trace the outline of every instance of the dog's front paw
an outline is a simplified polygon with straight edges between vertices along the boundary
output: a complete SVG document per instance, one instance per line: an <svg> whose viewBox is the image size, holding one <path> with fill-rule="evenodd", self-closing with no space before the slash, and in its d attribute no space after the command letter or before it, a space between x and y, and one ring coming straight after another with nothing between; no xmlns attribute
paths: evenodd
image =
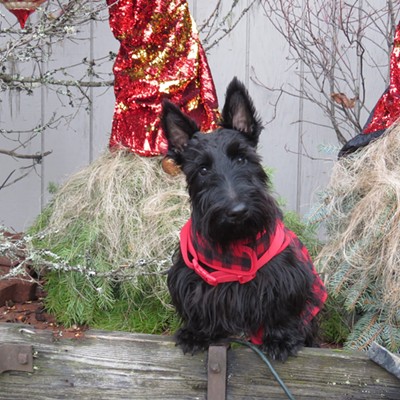
<svg viewBox="0 0 400 400"><path fill-rule="evenodd" d="M288 359L289 356L294 356L297 354L297 350L283 346L279 345L274 345L270 343L265 344L261 345L261 350L268 355L268 357L272 359L272 360L276 360L284 362Z"/></svg>
<svg viewBox="0 0 400 400"><path fill-rule="evenodd" d="M261 350L267 354L270 358L274 360L278 360L283 362L287 360L289 356L296 356L298 352L304 345L302 341L298 338L286 338L286 340L272 340L269 337L261 346Z"/></svg>
<svg viewBox="0 0 400 400"><path fill-rule="evenodd" d="M198 352L201 352L207 350L210 344L210 340L209 339L194 333L186 328L180 328L177 332L175 336L176 345L182 348L184 354L188 353L192 355Z"/></svg>

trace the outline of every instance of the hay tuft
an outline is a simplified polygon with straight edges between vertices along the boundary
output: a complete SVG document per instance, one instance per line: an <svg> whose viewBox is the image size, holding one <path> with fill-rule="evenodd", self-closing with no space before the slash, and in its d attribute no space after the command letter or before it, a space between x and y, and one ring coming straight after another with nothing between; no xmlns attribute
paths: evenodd
<svg viewBox="0 0 400 400"><path fill-rule="evenodd" d="M52 206L52 213L46 230L48 234L65 235L74 225L77 219L96 234L97 242L92 244L102 253L106 248L106 258L110 266L129 265L138 260L165 259L177 244L180 228L189 216L190 209L182 175L174 179L163 172L158 158L146 158L124 151L115 151L102 156L86 168L71 177L56 194Z"/></svg>
<svg viewBox="0 0 400 400"><path fill-rule="evenodd" d="M48 306L55 312L65 313L58 305L57 293L61 291L70 293L69 298L62 300L71 304L69 315L60 316L65 324L88 322L86 317L93 315L95 309L110 309L115 302L125 297L131 305L137 291L142 291L148 296L155 296L168 308L168 301L165 274L171 263L171 257L177 247L180 229L190 215L190 206L183 176L172 177L162 172L160 158L144 158L127 151L120 150L104 154L91 164L74 175L57 191L50 205L40 216L30 232L35 238L32 242L36 248L46 249L50 267L57 271L57 277L48 276L49 287ZM82 306L76 307L77 301L82 302Z"/></svg>
<svg viewBox="0 0 400 400"><path fill-rule="evenodd" d="M327 286L336 295L341 294L345 300L345 304L348 310L367 309L370 303L380 304L381 317L384 314L386 320L398 325L400 304L400 128L398 124L390 130L385 135L353 155L338 161L334 167L330 183L323 196L323 206L327 215L326 226L329 239L316 260L320 270L325 276Z"/></svg>

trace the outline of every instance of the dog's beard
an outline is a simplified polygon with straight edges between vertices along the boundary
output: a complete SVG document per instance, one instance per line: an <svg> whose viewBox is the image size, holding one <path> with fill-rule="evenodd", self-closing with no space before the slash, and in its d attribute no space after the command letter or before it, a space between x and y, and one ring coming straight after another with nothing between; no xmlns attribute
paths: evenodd
<svg viewBox="0 0 400 400"><path fill-rule="evenodd" d="M248 206L248 210L244 216L234 219L226 215L224 205L219 202L214 203L210 202L209 206L201 207L194 203L192 215L193 229L207 240L218 245L222 248L226 248L233 242L240 240L250 240L254 239L258 233L265 231L271 235L274 231L277 219L281 218L281 214L274 200L267 194L260 195L259 193L253 196L249 193L247 202Z"/></svg>

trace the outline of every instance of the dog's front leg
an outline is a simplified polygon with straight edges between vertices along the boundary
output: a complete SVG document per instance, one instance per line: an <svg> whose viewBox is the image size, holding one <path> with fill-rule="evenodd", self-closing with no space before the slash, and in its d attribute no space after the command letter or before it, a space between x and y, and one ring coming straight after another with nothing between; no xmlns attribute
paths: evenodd
<svg viewBox="0 0 400 400"><path fill-rule="evenodd" d="M260 348L269 356L275 360L286 361L289 356L296 356L298 352L305 344L305 336L302 329L298 329L301 322L297 321L291 321L283 325L278 325L272 328L266 326L263 337L263 342Z"/></svg>
<svg viewBox="0 0 400 400"><path fill-rule="evenodd" d="M211 338L202 334L197 330L193 330L187 326L183 326L176 332L175 337L176 345L181 347L185 355L187 353L194 355L195 353L207 350L210 345L213 341Z"/></svg>

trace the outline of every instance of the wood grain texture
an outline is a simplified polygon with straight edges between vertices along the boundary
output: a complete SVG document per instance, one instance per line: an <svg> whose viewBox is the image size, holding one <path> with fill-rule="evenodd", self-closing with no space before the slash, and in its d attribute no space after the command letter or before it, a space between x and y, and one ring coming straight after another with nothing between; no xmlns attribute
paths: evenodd
<svg viewBox="0 0 400 400"><path fill-rule="evenodd" d="M34 346L34 373L7 372L0 375L0 399L28 399L32 400L63 399L176 399L205 399L207 391L207 352L191 356L182 354L170 337L114 332L88 331L82 340L54 339L51 333L43 331L27 330L25 326L14 324L0 324L0 343L28 343ZM291 358L285 363L274 362L274 366L297 400L314 399L393 399L400 399L400 381L368 359L367 354L323 349L305 349L295 358ZM235 346L228 353L227 384L227 399L286 399L285 394L256 354L249 349Z"/></svg>

